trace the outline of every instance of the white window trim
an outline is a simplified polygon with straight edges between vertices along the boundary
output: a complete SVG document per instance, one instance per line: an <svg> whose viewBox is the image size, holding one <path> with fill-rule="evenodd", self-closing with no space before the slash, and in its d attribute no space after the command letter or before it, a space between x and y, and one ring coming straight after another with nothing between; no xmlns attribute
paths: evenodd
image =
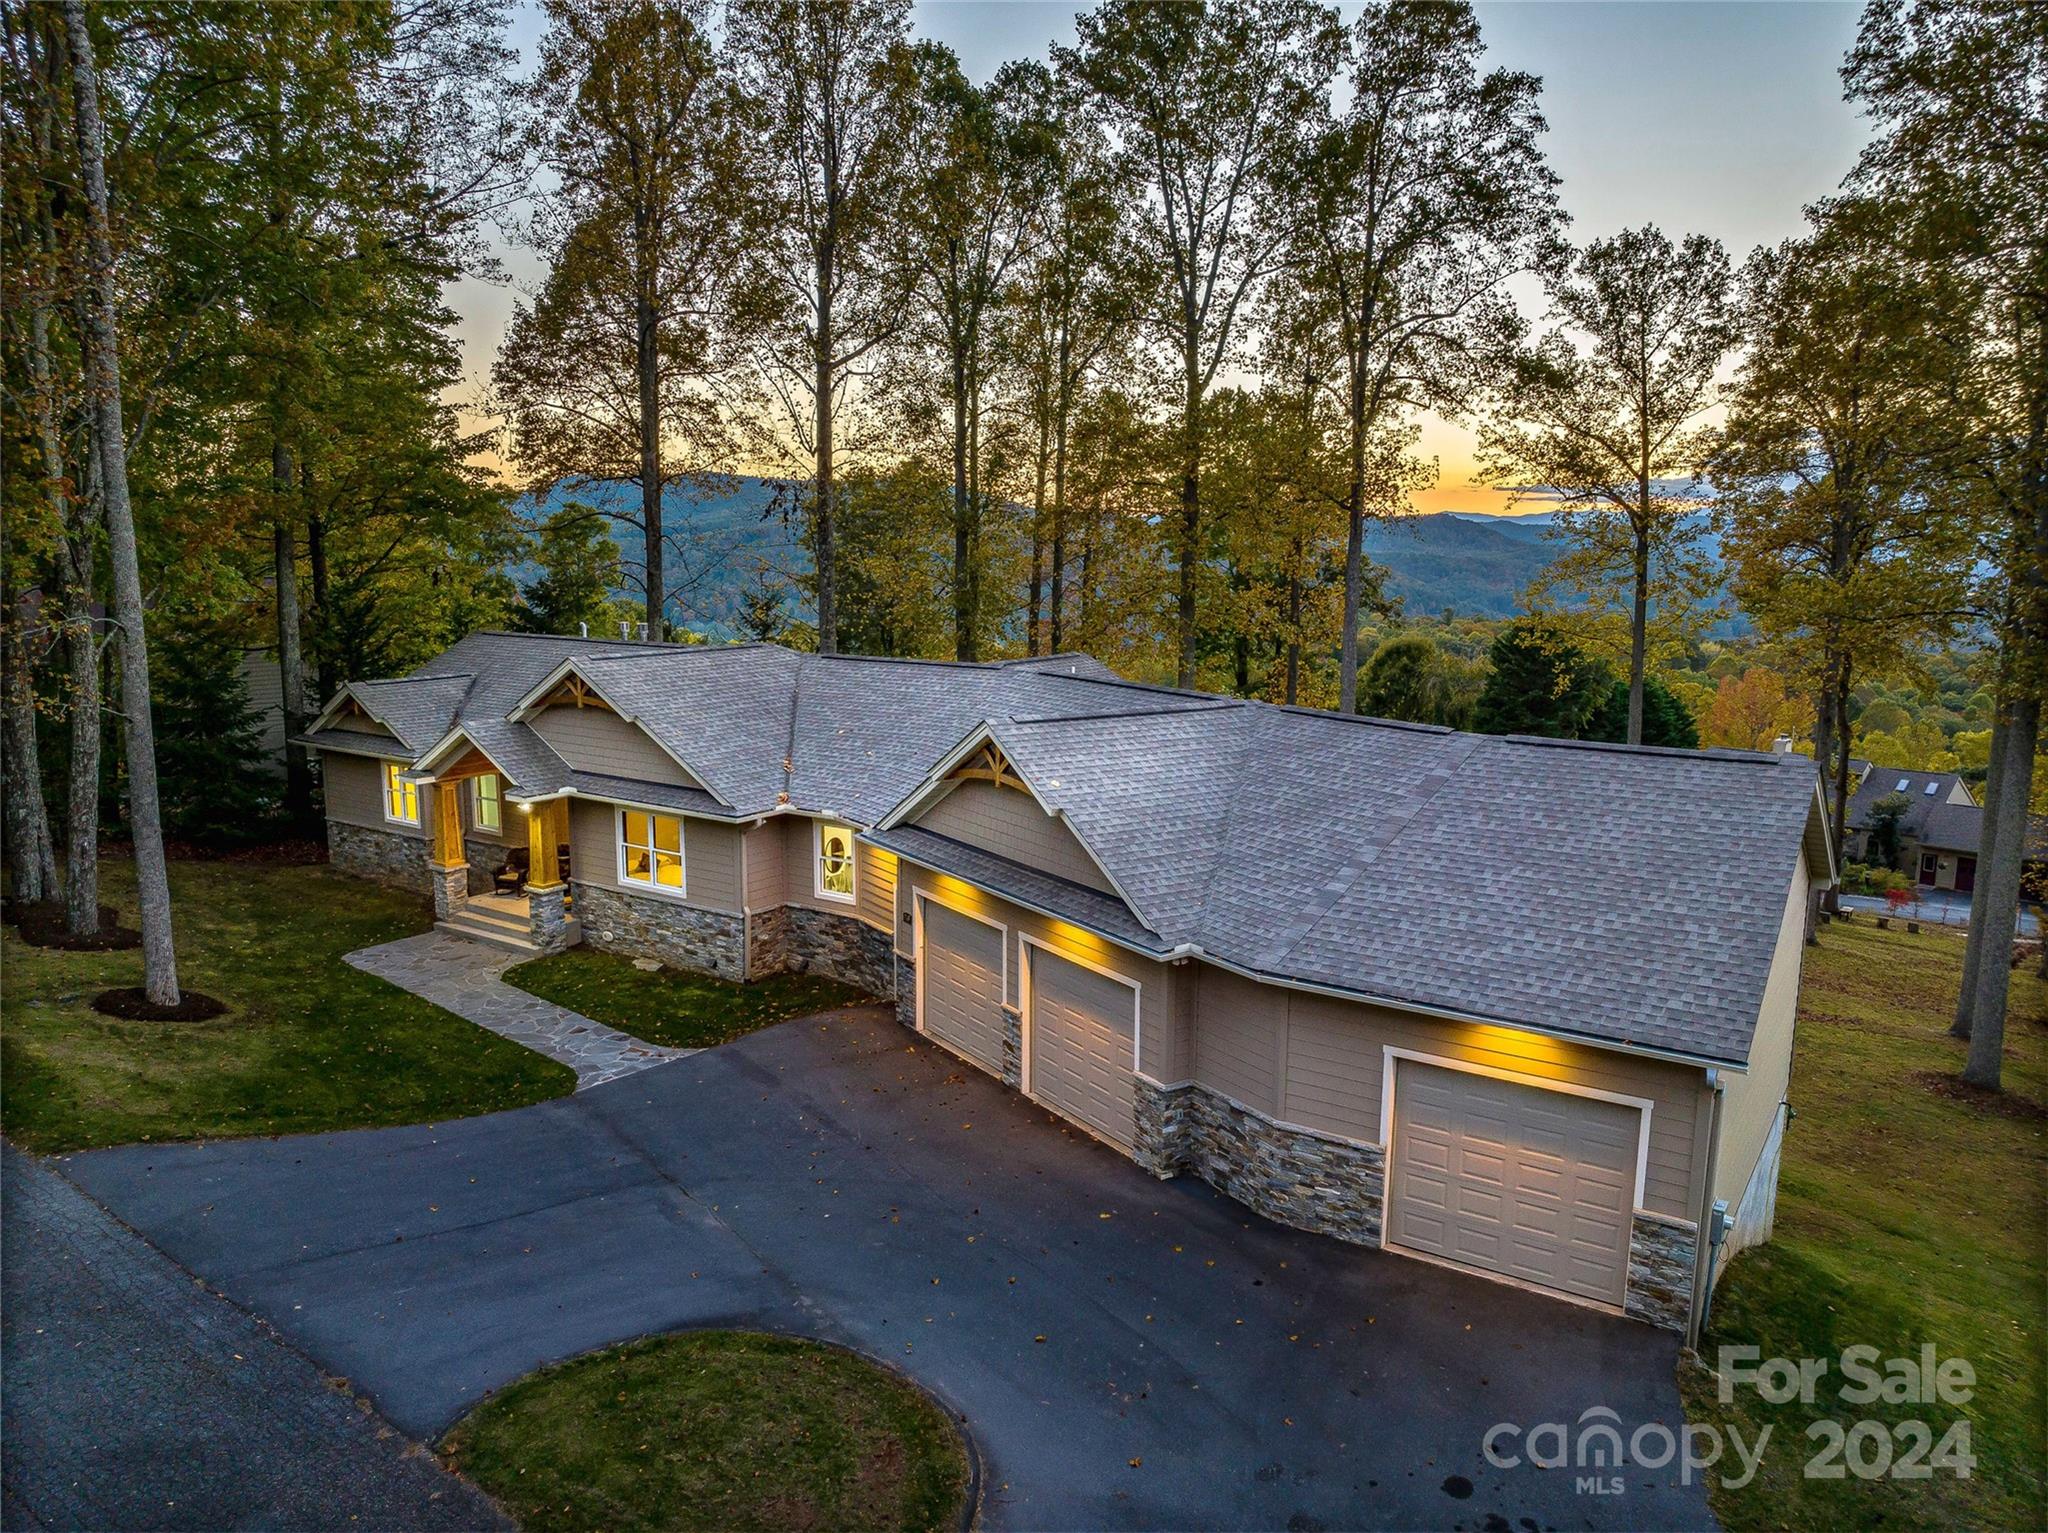
<svg viewBox="0 0 2048 1533"><path fill-rule="evenodd" d="M387 759L380 759L380 801L385 822L418 828L422 822L419 788L417 784L398 784L397 774L406 769L406 763ZM395 785L410 786L414 812L410 819L393 812L393 789Z"/></svg>
<svg viewBox="0 0 2048 1533"><path fill-rule="evenodd" d="M813 819L813 850L814 896L819 899L846 905L856 905L858 890L858 861L855 846L856 831L849 823ZM829 891L824 886L823 849L823 836L827 826L846 831L850 880L854 888L843 894Z"/></svg>
<svg viewBox="0 0 2048 1533"><path fill-rule="evenodd" d="M1386 1186L1393 1187L1393 1156L1392 1131L1395 1109L1396 1062L1403 1060L1463 1073L1478 1075L1551 1092L1599 1100L1638 1109L1640 1116L1632 1207L1635 1212L1655 1212L1645 1208L1647 1166L1654 1102L1650 1099L1594 1088L1574 1083L1512 1071L1389 1045L1383 1045L1383 1074L1381 1100L1380 1140L1386 1160ZM1381 1237L1384 1246L1386 1238L1383 1219Z"/></svg>
<svg viewBox="0 0 2048 1533"><path fill-rule="evenodd" d="M952 913L992 928L1003 936L998 948L1002 971L999 977L999 1005L1008 1005L1009 927L1004 923L952 904L923 889L912 889L913 928L914 1018L915 1029L920 1035L931 1037L925 1025L925 907L927 903L937 904Z"/></svg>
<svg viewBox="0 0 2048 1533"><path fill-rule="evenodd" d="M471 779L470 803L472 824L476 829L499 835L503 834L504 799L502 779L495 773L485 773ZM496 810L497 824L485 825L482 813L483 799L480 786L487 776L496 784L496 794L490 801Z"/></svg>
<svg viewBox="0 0 2048 1533"><path fill-rule="evenodd" d="M614 831L617 877L620 888L627 892L680 901L687 900L689 881L687 861L687 823L685 817L671 813L614 807ZM676 853L682 884L675 888L627 876L628 843L625 834L624 816L629 813L643 813L649 820L649 837L653 838L653 821L662 818L673 819L678 826L678 848Z"/></svg>
<svg viewBox="0 0 2048 1533"><path fill-rule="evenodd" d="M1141 1074L1142 1040L1142 983L1105 966L1060 950L1049 943L1020 930L1018 937L1020 1040L1020 1091L1032 1097L1032 1049L1034 1025L1032 983L1033 969L1031 953L1035 950L1123 985L1132 992L1133 1019L1131 1068L1134 1076Z"/></svg>

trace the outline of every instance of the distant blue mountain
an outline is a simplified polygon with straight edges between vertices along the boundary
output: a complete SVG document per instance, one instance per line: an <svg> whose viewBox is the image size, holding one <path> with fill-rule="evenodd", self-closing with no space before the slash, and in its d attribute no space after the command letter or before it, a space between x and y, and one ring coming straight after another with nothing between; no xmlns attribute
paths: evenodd
<svg viewBox="0 0 2048 1533"><path fill-rule="evenodd" d="M731 475L697 490L672 487L664 498L664 523L670 542L666 578L690 627L715 638L734 634L747 595L764 574L788 586L810 571L810 558L787 515L787 487L782 481ZM1462 616L1503 617L1518 611L1522 594L1554 556L1551 512L1499 517L1456 512L1408 517L1369 526L1364 543L1368 556L1388 569L1387 591L1413 616L1436 616L1447 609ZM637 486L610 481L558 486L542 497L522 497L515 507L525 519L536 522L571 500L613 514L612 529L627 568L639 569L643 562ZM788 610L795 618L811 616L792 590ZM510 570L523 583L538 573L530 564Z"/></svg>

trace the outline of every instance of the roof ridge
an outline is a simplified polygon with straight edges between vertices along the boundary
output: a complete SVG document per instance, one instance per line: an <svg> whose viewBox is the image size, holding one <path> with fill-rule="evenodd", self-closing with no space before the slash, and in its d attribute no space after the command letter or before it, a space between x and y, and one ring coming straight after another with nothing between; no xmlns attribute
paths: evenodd
<svg viewBox="0 0 2048 1533"><path fill-rule="evenodd" d="M1472 732L1475 738L1496 740L1533 747L1568 749L1617 754L1638 755L1719 761L1737 765L1777 767L1786 760L1811 760L1795 753L1745 751L1727 747L1688 748L1577 739L1566 739L1519 734L1489 735Z"/></svg>
<svg viewBox="0 0 2048 1533"><path fill-rule="evenodd" d="M620 645L615 641L607 641L615 646L585 659L606 661L725 654L742 650L763 649L780 650L784 647L762 641L735 641L730 643L685 645L671 644Z"/></svg>
<svg viewBox="0 0 2048 1533"><path fill-rule="evenodd" d="M1241 700L1223 699L1218 701L1184 707L1136 708L1093 713L1007 716L1010 723L1022 725L1075 722L1130 718L1173 717L1238 709L1243 706Z"/></svg>
<svg viewBox="0 0 2048 1533"><path fill-rule="evenodd" d="M353 680L344 683L344 687L367 686L391 686L426 681L460 679L473 682L478 674L473 671L438 672L396 677Z"/></svg>

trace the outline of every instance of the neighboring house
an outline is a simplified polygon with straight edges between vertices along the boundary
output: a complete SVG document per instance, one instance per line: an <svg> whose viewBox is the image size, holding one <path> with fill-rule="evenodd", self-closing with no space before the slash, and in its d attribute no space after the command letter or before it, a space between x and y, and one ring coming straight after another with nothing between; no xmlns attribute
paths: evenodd
<svg viewBox="0 0 2048 1533"><path fill-rule="evenodd" d="M407 679L351 684L329 703L305 739L323 755L331 852L336 865L432 892L445 922L537 950L581 942L740 979L809 967L894 998L901 1021L1161 1176L1192 1172L1282 1223L1481 1272L1675 1329L1691 1330L1712 1272L1771 1229L1804 936L1832 863L1812 763L1799 757L1484 737L1126 683L1084 656L971 665L803 655L769 645L689 647L476 633ZM476 897L511 843L529 848L532 880L523 901Z"/></svg>
<svg viewBox="0 0 2048 1533"><path fill-rule="evenodd" d="M243 651L238 671L247 689L248 706L259 724L259 741L263 766L281 777L285 771L286 731L281 670L275 647L253 647Z"/></svg>
<svg viewBox="0 0 2048 1533"><path fill-rule="evenodd" d="M1848 806L1844 844L1844 860L1868 862L1873 854L1870 832L1874 807L1895 795L1906 800L1907 807L1900 821L1900 870L1921 886L1969 893L1974 887L1982 812L1966 782L1956 772L1923 772L1852 761L1851 768L1859 780Z"/></svg>

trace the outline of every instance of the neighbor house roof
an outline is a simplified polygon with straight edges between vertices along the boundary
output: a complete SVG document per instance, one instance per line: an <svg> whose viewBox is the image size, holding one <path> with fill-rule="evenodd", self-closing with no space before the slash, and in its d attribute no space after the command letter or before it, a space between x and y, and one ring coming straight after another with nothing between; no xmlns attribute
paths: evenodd
<svg viewBox="0 0 2048 1533"><path fill-rule="evenodd" d="M769 645L667 647L484 633L463 640L413 679L374 685L364 703L418 758L462 734L504 770L516 798L571 791L736 819L791 810L835 815L867 827L870 841L1155 955L1199 956L1265 979L1735 1065L1745 1061L1801 847L1821 878L1829 869L1811 761L1737 751L1676 751L1476 735L1129 683L1081 655L976 665L800 654ZM993 740L1046 809L1069 827L1117 892L1088 889L919 827L916 813L948 762L979 739ZM519 716L571 669L689 768L704 790L625 781L572 771Z"/></svg>
<svg viewBox="0 0 2048 1533"><path fill-rule="evenodd" d="M1875 805L1895 795L1908 801L1900 822L1901 837L1936 849L1975 852L1983 814L1960 775L1954 772L1929 772L1863 763L1858 787L1848 803L1847 824L1852 831L1868 830ZM1968 802L1954 802L1959 789Z"/></svg>

